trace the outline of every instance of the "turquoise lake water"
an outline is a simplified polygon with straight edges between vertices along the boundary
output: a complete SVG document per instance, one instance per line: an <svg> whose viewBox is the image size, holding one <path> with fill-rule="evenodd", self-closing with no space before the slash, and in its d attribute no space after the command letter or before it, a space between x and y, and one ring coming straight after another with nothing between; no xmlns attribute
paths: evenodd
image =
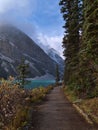
<svg viewBox="0 0 98 130"><path fill-rule="evenodd" d="M25 84L25 88L31 89L39 87L47 87L47 86L55 83L55 80L31 80L30 83L29 82L26 86Z"/></svg>

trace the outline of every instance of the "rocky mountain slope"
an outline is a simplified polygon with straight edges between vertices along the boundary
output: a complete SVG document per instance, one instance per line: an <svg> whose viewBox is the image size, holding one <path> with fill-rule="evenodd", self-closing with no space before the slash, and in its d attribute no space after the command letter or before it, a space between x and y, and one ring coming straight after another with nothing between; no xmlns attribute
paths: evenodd
<svg viewBox="0 0 98 130"><path fill-rule="evenodd" d="M51 48L47 50L47 53L51 59L52 59L59 65L60 71L63 75L64 69L64 61L60 56L56 50L52 48Z"/></svg>
<svg viewBox="0 0 98 130"><path fill-rule="evenodd" d="M46 74L47 73L52 74L50 75L55 75L54 69L55 71L55 66L56 62L53 61L38 45L25 34L23 32L16 28L12 26L8 25L3 25L1 26L0 27L0 77L8 77L9 75L13 75L13 76L17 75L17 67L20 63L20 62L23 57L25 58L27 63L29 63L30 67L30 70L29 77L41 76Z"/></svg>
<svg viewBox="0 0 98 130"><path fill-rule="evenodd" d="M59 52L57 52L54 48L50 48L52 47L46 45L46 46L43 44L39 42L37 44L43 49L45 53L59 65L59 67L61 75L63 75L64 69L64 61L62 57L60 56Z"/></svg>

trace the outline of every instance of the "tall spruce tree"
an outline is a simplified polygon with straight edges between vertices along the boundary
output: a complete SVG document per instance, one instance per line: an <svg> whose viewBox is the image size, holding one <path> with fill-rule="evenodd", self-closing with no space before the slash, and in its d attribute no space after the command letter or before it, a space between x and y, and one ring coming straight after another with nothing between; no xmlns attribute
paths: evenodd
<svg viewBox="0 0 98 130"><path fill-rule="evenodd" d="M80 79L81 88L87 93L85 94L93 96L95 95L93 94L98 95L98 0L94 0L93 2L90 0L84 0L84 19L83 30L83 34L82 43L80 51L80 71L81 79L80 77L81 81Z"/></svg>
<svg viewBox="0 0 98 130"><path fill-rule="evenodd" d="M65 66L64 79L65 83L74 86L74 90L76 86L76 90L78 87L81 93L82 92L90 96L98 96L98 0L93 1L93 2L90 0L62 0L60 1L61 9L61 13L63 13L63 17L65 21L65 26L64 24L65 32L63 40L63 47L65 48L64 52L65 60ZM74 85L71 84L75 83L74 84ZM83 28L82 26L83 24Z"/></svg>
<svg viewBox="0 0 98 130"><path fill-rule="evenodd" d="M61 0L59 4L61 7L61 13L63 13L63 17L65 21L65 25L63 27L65 28L65 32L63 40L64 53L65 59L65 66L64 79L64 83L67 84L75 84L73 85L77 84L77 82L78 74L77 74L79 67L79 57L78 57L80 42L80 37L79 33L81 25L80 22L81 24L80 20L81 16L80 14L81 10L80 2L81 4L80 0Z"/></svg>

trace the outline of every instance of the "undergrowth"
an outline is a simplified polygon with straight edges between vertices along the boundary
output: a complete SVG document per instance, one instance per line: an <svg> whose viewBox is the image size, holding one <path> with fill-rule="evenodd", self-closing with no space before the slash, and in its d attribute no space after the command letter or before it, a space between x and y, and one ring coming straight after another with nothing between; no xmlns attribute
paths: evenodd
<svg viewBox="0 0 98 130"><path fill-rule="evenodd" d="M92 120L93 121L97 123L98 123L98 97L90 98L84 98L80 99L79 97L74 91L67 87L64 87L63 90L65 94L69 101L72 101L70 102L74 103L84 111L84 113L86 113Z"/></svg>
<svg viewBox="0 0 98 130"><path fill-rule="evenodd" d="M7 80L2 79L0 82L0 129L5 130L22 130L21 128L27 125L29 120L30 120L30 112L31 110L35 104L40 102L45 99L46 95L52 88L52 86L47 87L45 88L43 87L37 88L30 90L20 88L19 85L15 84L13 84L13 79Z"/></svg>

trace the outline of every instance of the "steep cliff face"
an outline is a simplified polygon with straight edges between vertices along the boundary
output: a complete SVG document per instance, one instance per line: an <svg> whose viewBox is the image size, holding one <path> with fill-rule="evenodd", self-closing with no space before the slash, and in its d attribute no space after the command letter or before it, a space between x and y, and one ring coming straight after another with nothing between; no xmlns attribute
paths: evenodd
<svg viewBox="0 0 98 130"><path fill-rule="evenodd" d="M3 25L1 26L0 27L0 77L8 77L9 75L13 75L13 76L17 75L17 71L16 69L20 62L22 57L24 57L27 63L29 63L30 67L30 70L29 77L41 76L47 73L54 75L55 75L55 68L56 62L49 57L36 43L25 34L23 32L16 28L12 26L8 25Z"/></svg>

